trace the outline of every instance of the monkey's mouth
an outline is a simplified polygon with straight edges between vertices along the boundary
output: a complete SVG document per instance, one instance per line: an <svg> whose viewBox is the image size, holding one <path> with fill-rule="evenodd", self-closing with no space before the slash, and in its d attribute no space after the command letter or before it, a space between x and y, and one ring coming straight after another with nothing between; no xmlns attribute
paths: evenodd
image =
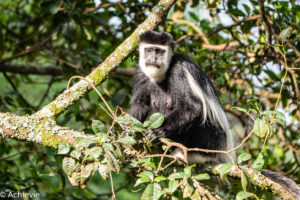
<svg viewBox="0 0 300 200"><path fill-rule="evenodd" d="M147 64L146 66L150 68L158 68L159 70L160 66L156 64Z"/></svg>

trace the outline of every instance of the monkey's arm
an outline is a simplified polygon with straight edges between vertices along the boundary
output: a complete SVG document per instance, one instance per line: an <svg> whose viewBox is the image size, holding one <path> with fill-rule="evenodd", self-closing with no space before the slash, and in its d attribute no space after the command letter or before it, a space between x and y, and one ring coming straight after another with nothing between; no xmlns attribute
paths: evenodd
<svg viewBox="0 0 300 200"><path fill-rule="evenodd" d="M151 130L146 133L147 135L151 135L151 137L150 141L153 141L158 138L165 137L176 134L180 134L182 129L188 128L188 125L193 123L196 118L198 117L200 108L192 107L194 108L187 106L189 105L182 105L182 104L177 108L172 111L172 112L165 116L165 120L163 124L160 128L153 130ZM201 123L201 119L199 119L199 123Z"/></svg>
<svg viewBox="0 0 300 200"><path fill-rule="evenodd" d="M130 103L131 107L129 111L129 114L137 119L142 122L145 120L149 113L150 107L150 99L147 88L145 84L140 82L135 82L133 90L133 94Z"/></svg>
<svg viewBox="0 0 300 200"><path fill-rule="evenodd" d="M143 98L140 98L136 97L131 100L131 107L129 111L129 114L137 119L142 122L145 120L148 115L150 109L149 106Z"/></svg>

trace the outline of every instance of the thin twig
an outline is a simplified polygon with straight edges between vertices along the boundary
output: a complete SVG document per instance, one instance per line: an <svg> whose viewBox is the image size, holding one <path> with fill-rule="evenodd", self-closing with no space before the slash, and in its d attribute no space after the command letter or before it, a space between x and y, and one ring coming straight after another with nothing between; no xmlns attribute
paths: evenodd
<svg viewBox="0 0 300 200"><path fill-rule="evenodd" d="M210 37L220 31L225 29L229 30L227 29L232 29L232 28L241 24L244 22L249 21L256 20L260 18L260 15L252 15L254 16L247 17L241 20L236 22L233 24L228 26L224 26L216 29L212 32L208 34L207 33L207 37Z"/></svg>
<svg viewBox="0 0 300 200"><path fill-rule="evenodd" d="M170 147L167 147L163 155L164 155L164 156L162 156L157 169L155 173L156 174L159 172L161 165L163 161L165 154L166 155Z"/></svg>
<svg viewBox="0 0 300 200"><path fill-rule="evenodd" d="M75 69L79 69L80 67L70 62L60 58L48 55L41 54L37 54L43 57L49 58L50 59L55 60L59 62L63 63Z"/></svg>
<svg viewBox="0 0 300 200"><path fill-rule="evenodd" d="M25 105L27 107L34 109L34 107L27 102L27 101L21 94L18 90L14 83L13 82L8 75L4 72L3 73L3 74L6 79L9 83L13 89L17 94L21 100Z"/></svg>
<svg viewBox="0 0 300 200"><path fill-rule="evenodd" d="M48 84L48 86L43 96L40 101L36 107L37 111L38 110L48 95L49 92L53 82L54 78L52 75L51 78Z"/></svg>
<svg viewBox="0 0 300 200"><path fill-rule="evenodd" d="M171 165L177 161L178 161L177 157L165 166L163 167L161 171L163 171Z"/></svg>
<svg viewBox="0 0 300 200"><path fill-rule="evenodd" d="M115 194L114 187L113 180L111 172L109 173L110 177L111 186L112 194L112 199L117 199Z"/></svg>
<svg viewBox="0 0 300 200"><path fill-rule="evenodd" d="M111 115L114 117L115 117L115 114L107 103L103 96L102 95L98 90L93 84L93 83L84 77L78 76L72 76L69 80L68 82L67 89L69 89L70 84L73 79L77 78L82 79L88 82L91 86L96 92L100 97L106 106L109 110Z"/></svg>
<svg viewBox="0 0 300 200"><path fill-rule="evenodd" d="M1 61L0 59L0 64L7 62L8 62L15 59L29 54L39 50L48 42L51 40L52 35L46 38L46 39L32 47L28 48L27 48L21 52L18 53L10 57L2 59Z"/></svg>

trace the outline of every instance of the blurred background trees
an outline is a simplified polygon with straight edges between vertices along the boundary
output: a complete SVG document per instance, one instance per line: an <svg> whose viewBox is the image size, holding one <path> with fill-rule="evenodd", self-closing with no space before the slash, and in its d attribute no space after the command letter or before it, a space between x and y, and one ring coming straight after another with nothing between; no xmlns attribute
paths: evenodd
<svg viewBox="0 0 300 200"><path fill-rule="evenodd" d="M245 137L253 124L245 113L230 108L234 106L248 108L248 100L255 99L261 111L275 109L285 114L274 127L274 134L267 142L268 148L265 153L269 161L264 167L284 174L299 183L300 171L300 136L299 132L300 128L300 93L299 88L300 64L300 3L296 1L239 1L235 0L213 1L181 1L176 3L157 30L171 32L177 45L175 50L188 56L208 74L218 90L221 102L227 112L231 127L236 136L238 142ZM126 0L121 1L63 0L34 0L21 1L0 0L0 112L11 112L19 115L32 114L50 102L65 89L68 81L74 75L86 76L100 63L146 19L152 8L158 1ZM82 189L71 186L61 168L62 157L56 155L55 150L31 143L21 142L10 139L0 139L0 190L10 189L41 193L43 199L84 199L111 198L110 181L104 181L97 172L89 181L86 188ZM98 119L109 125L111 120L100 107L102 103L94 90L61 115L57 120L59 125L67 126L80 131L92 132L91 119ZM100 87L111 107L120 106L127 109L131 94L131 85L138 54L134 51ZM123 172L114 176L116 195L121 199L128 199L140 198L141 191L134 192L134 176ZM249 153L255 158L261 150L264 140L253 136L239 151Z"/></svg>

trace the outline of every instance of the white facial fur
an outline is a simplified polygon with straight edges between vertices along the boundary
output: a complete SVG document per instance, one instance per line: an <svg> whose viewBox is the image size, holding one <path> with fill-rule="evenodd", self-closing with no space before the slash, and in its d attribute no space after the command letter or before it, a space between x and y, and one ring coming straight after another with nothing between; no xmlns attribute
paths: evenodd
<svg viewBox="0 0 300 200"><path fill-rule="evenodd" d="M149 77L151 81L156 82L161 82L165 79L165 75L169 67L173 54L172 48L168 45L158 45L145 43L141 43L139 46L139 66L141 69L145 74L145 75ZM145 61L145 57L144 52L145 54L145 48L149 48L150 47L157 47L162 49L166 51L166 52L162 61L162 65L159 68L155 66L151 66L151 65L146 66Z"/></svg>

